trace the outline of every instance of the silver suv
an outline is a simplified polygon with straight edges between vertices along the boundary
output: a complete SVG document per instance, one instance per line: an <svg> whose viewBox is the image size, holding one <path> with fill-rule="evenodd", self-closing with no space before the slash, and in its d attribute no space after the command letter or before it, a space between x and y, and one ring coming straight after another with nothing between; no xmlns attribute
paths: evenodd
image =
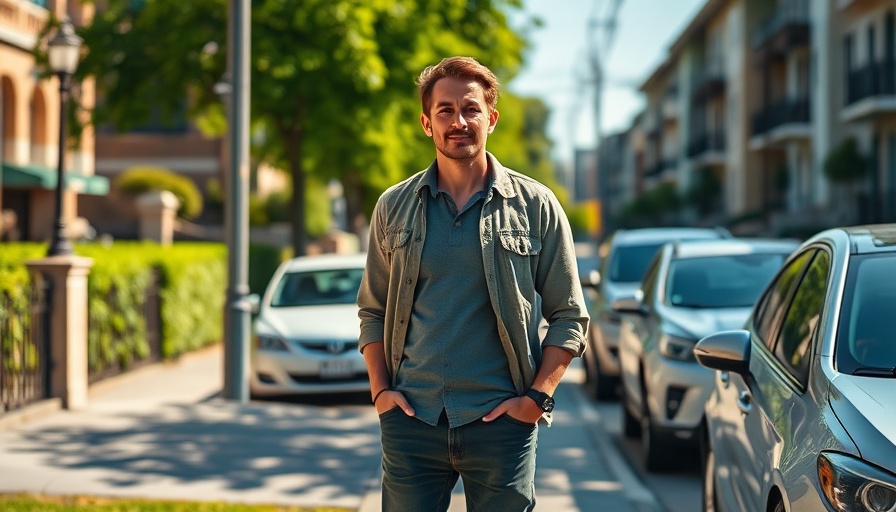
<svg viewBox="0 0 896 512"><path fill-rule="evenodd" d="M595 286L588 290L593 307L588 335L588 348L583 356L586 373L585 387L589 395L596 400L609 400L616 398L620 371L618 356L620 315L613 311L612 304L617 299L634 297L645 270L659 248L667 242L679 240L712 239L731 238L730 233L721 228L690 228L660 227L614 231L599 247L600 268L595 278Z"/></svg>
<svg viewBox="0 0 896 512"><path fill-rule="evenodd" d="M646 271L636 298L620 300L614 303L615 310L626 314L620 333L619 359L621 364L623 429L627 436L641 435L646 469L651 471L670 467L676 460L677 450L690 448L696 456L703 410L711 389L713 372L699 365L694 357L694 347L699 339L715 332L742 327L758 297L786 259L799 246L797 241L750 239L728 239L668 243L662 247Z"/></svg>

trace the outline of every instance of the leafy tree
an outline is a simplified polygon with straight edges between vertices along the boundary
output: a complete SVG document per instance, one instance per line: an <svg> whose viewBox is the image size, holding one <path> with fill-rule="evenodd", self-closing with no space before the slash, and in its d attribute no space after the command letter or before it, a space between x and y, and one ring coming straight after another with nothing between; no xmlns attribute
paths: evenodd
<svg viewBox="0 0 896 512"><path fill-rule="evenodd" d="M281 167L292 173L292 244L295 255L305 252L307 177L312 176L324 182L333 177L343 182L350 218L370 209L379 192L398 179L417 170L433 153L418 126L419 107L414 80L420 70L448 55L471 55L492 69L506 83L520 67L526 42L508 23L507 12L521 7L521 0L256 0L252 1L251 109L255 158ZM93 112L93 123L109 123L124 131L146 120L154 108L170 121L185 114L207 129L221 131L224 107L212 91L225 72L226 12L226 0L157 0L151 1L107 0L91 25L80 31L90 51L77 71L81 78L94 75L102 102Z"/></svg>

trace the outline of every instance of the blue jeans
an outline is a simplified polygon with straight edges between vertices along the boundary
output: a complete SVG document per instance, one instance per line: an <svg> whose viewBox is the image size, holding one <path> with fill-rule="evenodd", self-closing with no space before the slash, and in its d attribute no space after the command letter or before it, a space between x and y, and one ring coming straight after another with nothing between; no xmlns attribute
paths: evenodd
<svg viewBox="0 0 896 512"><path fill-rule="evenodd" d="M387 411L380 416L383 452L383 479L382 512L443 512L448 509L451 493L459 477L463 479L467 512L525 512L533 510L535 503L534 480L538 426L525 423L504 415L489 423L480 420L455 428L449 428L444 412L435 428L405 414L397 407Z"/></svg>

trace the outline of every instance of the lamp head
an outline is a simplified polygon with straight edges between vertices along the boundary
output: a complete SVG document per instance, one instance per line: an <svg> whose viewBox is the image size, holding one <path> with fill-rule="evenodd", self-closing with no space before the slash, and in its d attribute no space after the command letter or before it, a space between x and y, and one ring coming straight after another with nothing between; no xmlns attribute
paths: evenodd
<svg viewBox="0 0 896 512"><path fill-rule="evenodd" d="M55 74L61 74L72 75L77 68L79 61L81 48L83 41L75 32L74 27L68 17L64 17L56 31L55 35L48 43L48 48L47 52L50 70Z"/></svg>

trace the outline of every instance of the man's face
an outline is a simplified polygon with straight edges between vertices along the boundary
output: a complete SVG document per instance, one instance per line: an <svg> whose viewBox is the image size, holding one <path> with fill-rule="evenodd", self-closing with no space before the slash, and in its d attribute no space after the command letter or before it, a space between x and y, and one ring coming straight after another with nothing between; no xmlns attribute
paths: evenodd
<svg viewBox="0 0 896 512"><path fill-rule="evenodd" d="M421 114L421 122L427 135L432 137L438 152L451 159L470 159L484 151L488 134L492 132L498 120L498 112L488 108L482 87L476 80L468 79L442 78L435 83L432 91L430 112Z"/></svg>

